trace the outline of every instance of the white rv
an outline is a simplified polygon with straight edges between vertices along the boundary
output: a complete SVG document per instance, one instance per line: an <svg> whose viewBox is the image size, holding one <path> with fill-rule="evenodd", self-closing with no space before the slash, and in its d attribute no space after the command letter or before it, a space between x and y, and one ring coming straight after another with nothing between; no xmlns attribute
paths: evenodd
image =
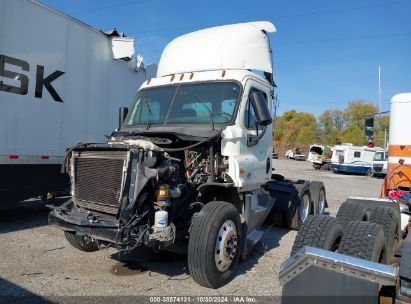
<svg viewBox="0 0 411 304"><path fill-rule="evenodd" d="M150 69L137 68L134 58L134 39L115 32L105 33L34 0L5 1L0 0L0 205L49 192L58 191L67 186L67 178L61 172L61 165L67 148L81 141L101 141L117 126L118 120L117 114L118 108L130 104L138 87L146 80L146 74L150 74ZM151 74L155 76L155 67Z"/></svg>
<svg viewBox="0 0 411 304"><path fill-rule="evenodd" d="M366 146L355 146L351 144L340 144L342 145L337 145L332 148L333 152L331 160L331 169L336 173L345 173L368 174L372 174L372 163L376 152L382 149L378 147L371 148Z"/></svg>

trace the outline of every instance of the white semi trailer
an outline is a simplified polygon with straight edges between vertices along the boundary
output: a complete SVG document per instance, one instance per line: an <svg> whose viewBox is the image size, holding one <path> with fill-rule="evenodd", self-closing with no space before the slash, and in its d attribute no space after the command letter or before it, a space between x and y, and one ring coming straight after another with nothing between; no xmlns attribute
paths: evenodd
<svg viewBox="0 0 411 304"><path fill-rule="evenodd" d="M134 52L134 39L118 34L115 30L111 33L105 33L40 3L33 0L0 0L0 206L32 196L60 190L67 185L68 179L59 171L67 148L81 141L101 141L117 124L117 109L131 102L136 90L146 78L147 74L155 74L155 67L136 68L136 60L132 59Z"/></svg>

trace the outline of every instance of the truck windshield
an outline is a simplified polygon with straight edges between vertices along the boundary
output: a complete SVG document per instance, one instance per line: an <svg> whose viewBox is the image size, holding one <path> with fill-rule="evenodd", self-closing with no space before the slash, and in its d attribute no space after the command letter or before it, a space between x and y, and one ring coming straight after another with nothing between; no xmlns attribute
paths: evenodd
<svg viewBox="0 0 411 304"><path fill-rule="evenodd" d="M240 92L240 85L234 82L209 82L207 83L185 84L156 87L144 89L138 92L135 98L134 104L125 121L125 126L144 125L150 126L155 125L186 124L224 124L228 123L232 120Z"/></svg>
<svg viewBox="0 0 411 304"><path fill-rule="evenodd" d="M372 160L377 161L383 161L387 160L386 154L383 152L376 152L374 156L374 159Z"/></svg>

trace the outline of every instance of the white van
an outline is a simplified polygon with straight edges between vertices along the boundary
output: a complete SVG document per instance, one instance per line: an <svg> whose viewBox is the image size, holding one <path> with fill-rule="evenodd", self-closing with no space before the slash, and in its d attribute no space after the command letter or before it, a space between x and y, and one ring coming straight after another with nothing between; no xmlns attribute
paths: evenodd
<svg viewBox="0 0 411 304"><path fill-rule="evenodd" d="M380 151L376 151L376 152L373 159L372 166L372 170L373 176L380 177L384 176L387 174L388 160L388 151L382 150Z"/></svg>

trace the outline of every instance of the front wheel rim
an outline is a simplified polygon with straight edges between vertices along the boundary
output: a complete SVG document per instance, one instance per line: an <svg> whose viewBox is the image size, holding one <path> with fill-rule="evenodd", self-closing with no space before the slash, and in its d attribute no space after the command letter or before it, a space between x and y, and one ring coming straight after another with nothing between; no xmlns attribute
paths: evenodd
<svg viewBox="0 0 411 304"><path fill-rule="evenodd" d="M238 239L237 230L234 222L230 220L226 220L222 225L219 230L216 238L215 247L215 260L216 268L221 272L225 272L230 266L235 258L237 254L238 248Z"/></svg>
<svg viewBox="0 0 411 304"><path fill-rule="evenodd" d="M300 206L300 218L301 222L304 222L308 216L309 214L310 206L310 202L309 198L307 194L303 195Z"/></svg>

